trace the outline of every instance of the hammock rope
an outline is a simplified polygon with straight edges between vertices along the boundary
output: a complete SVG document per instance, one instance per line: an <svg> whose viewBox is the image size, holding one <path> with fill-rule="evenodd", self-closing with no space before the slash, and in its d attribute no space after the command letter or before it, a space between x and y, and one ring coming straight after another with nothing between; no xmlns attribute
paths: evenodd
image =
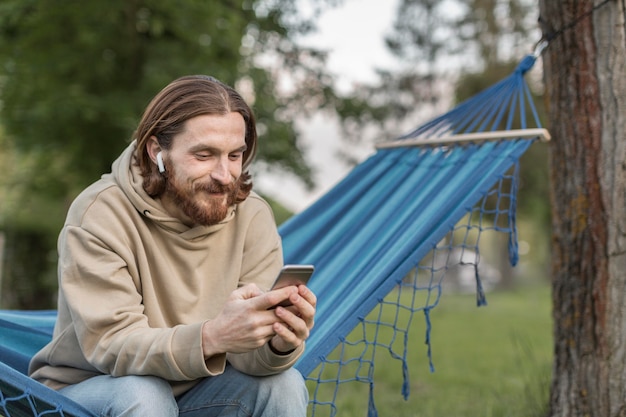
<svg viewBox="0 0 626 417"><path fill-rule="evenodd" d="M286 260L291 263L311 263L316 265L316 273L309 285L318 295L317 326L307 344L307 350L296 366L315 388L312 397L312 415L337 415L338 390L350 383L363 383L368 385L368 417L376 416L374 373L377 355L386 354L399 361L404 381L400 392L405 399L409 396L410 379L407 357L411 340L409 334L418 322L413 320L415 314L422 314L429 369L434 372L430 315L439 302L446 273L458 263L473 270L478 307L486 304L485 287L480 275L480 234L489 230L508 234L509 260L514 266L517 262L516 197L520 157L535 140L549 140L549 133L542 127L524 76L532 67L538 57L530 55L523 58L511 75L484 91L392 142L378 144L376 153L358 166L342 181L313 205L281 226ZM456 259L460 257L475 256L470 261ZM333 386L322 391L321 385Z"/></svg>

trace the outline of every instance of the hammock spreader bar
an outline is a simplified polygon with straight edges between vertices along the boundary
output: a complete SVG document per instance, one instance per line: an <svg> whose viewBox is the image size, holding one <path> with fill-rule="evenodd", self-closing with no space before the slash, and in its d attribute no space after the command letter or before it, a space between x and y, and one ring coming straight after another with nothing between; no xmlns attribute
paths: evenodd
<svg viewBox="0 0 626 417"><path fill-rule="evenodd" d="M543 142L550 142L551 136L547 129L543 128L530 128L528 129L519 129L468 133L437 137L409 140L399 140L380 143L376 145L376 149L386 149L406 147L433 146L438 146L447 144L472 143L480 143L488 141L494 141L522 139L537 138Z"/></svg>

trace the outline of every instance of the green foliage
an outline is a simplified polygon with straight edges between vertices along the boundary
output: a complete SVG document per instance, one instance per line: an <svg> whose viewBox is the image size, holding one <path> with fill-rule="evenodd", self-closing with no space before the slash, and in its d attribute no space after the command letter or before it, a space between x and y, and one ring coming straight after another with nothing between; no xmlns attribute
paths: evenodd
<svg viewBox="0 0 626 417"><path fill-rule="evenodd" d="M4 132L0 129L0 149L3 149L0 153L0 201L2 201L2 205L0 205L0 224L4 223L11 212L15 211L16 201L18 199L19 189L17 186L17 180L21 174L16 151L12 143L7 140Z"/></svg>
<svg viewBox="0 0 626 417"><path fill-rule="evenodd" d="M531 0L457 0L453 2L443 2L439 0L401 0L393 31L386 40L391 51L400 58L419 65L416 71L426 75L445 66L444 61L456 60L464 68L483 69L491 64L518 58L529 51L524 49L532 29L537 27L532 13L537 5Z"/></svg>
<svg viewBox="0 0 626 417"><path fill-rule="evenodd" d="M0 305L4 308L15 308L33 310L52 308L56 305L56 290L57 286L56 273L56 253L53 248L56 238L45 230L29 229L10 226L4 229L5 238L11 244L6 247L4 255L6 262L2 271L3 279L7 278L7 282L0 293Z"/></svg>
<svg viewBox="0 0 626 417"><path fill-rule="evenodd" d="M267 196L262 196L268 203L271 207L274 214L275 219L277 226L283 223L290 218L294 214L291 211L278 202L271 198Z"/></svg>
<svg viewBox="0 0 626 417"><path fill-rule="evenodd" d="M233 86L245 76L252 80L256 91L255 110L265 129L265 137L271 137L272 149L261 149L260 158L273 163L277 161L310 184L310 170L297 145L294 128L290 120L275 120L274 115L284 104L273 98L276 89L275 82L266 71L256 69L250 64L256 54L241 55L242 43L251 27L260 28L285 41L289 29L281 26L281 10L271 10L266 17L257 17L253 3L241 1L186 1L184 7L168 0L151 0L91 2L87 8L84 2L67 0L62 8L53 0L35 1L7 0L2 5L0 25L0 57L2 61L2 121L8 133L23 150L43 149L47 151L62 150L68 157L67 170L79 173L79 187L89 183L108 170L111 163L128 142L144 107L154 94L173 79L185 74L208 73Z"/></svg>
<svg viewBox="0 0 626 417"><path fill-rule="evenodd" d="M142 111L156 92L177 77L189 74L210 74L241 91L252 106L259 122L259 159L263 167L293 174L308 186L313 186L312 172L296 133L295 118L336 100L331 85L332 79L325 74L323 63L325 56L314 49L297 47L291 37L313 29L312 21L298 17L296 5L289 0L189 0L182 3L168 0L120 0L100 1L64 0L62 5L56 0L2 0L0 8L0 123L5 130L0 158L10 161L2 170L11 171L0 184L0 195L5 203L0 208L0 230L11 229L9 246L27 244L33 229L43 233L42 242L53 242L62 224L67 207L77 193L110 169L110 165L129 142ZM293 85L289 92L278 92L283 78L292 79ZM335 0L312 0L316 13ZM12 286L15 277L5 276L3 287ZM29 262L15 255L6 262ZM36 255L49 262L47 255Z"/></svg>

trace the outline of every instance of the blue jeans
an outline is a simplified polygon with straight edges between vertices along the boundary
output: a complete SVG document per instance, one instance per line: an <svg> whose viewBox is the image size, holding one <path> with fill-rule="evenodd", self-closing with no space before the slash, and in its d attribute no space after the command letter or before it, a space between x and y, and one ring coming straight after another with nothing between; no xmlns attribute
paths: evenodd
<svg viewBox="0 0 626 417"><path fill-rule="evenodd" d="M204 379L187 392L175 398L169 384L163 379L152 376L135 376L113 377L106 375L94 377L77 384L63 388L59 392L101 417L144 416L157 417L161 416L206 417L218 416L223 417L281 417L305 417L308 403L308 394L302 375L294 368L276 375L261 377L256 377L244 374L227 365L225 372L221 375Z"/></svg>

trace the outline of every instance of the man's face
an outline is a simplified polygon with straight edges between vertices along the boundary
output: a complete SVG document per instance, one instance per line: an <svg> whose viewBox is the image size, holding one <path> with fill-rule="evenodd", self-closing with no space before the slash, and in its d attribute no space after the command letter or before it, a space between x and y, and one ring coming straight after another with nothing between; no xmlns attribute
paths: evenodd
<svg viewBox="0 0 626 417"><path fill-rule="evenodd" d="M187 224L213 225L220 222L226 217L229 207L234 204L240 185L239 181L242 171L243 154L246 149L245 136L245 123L240 113L233 112L226 115L201 115L188 120L183 132L173 138L171 149L163 153L166 166L167 183L165 194L161 197L164 206L170 213Z"/></svg>

